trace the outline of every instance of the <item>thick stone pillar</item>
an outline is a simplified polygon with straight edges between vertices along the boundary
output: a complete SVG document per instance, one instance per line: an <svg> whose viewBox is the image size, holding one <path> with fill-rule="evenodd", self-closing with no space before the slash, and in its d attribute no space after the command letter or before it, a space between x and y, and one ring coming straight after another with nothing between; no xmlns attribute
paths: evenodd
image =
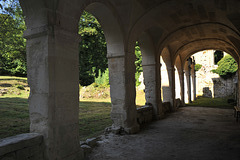
<svg viewBox="0 0 240 160"><path fill-rule="evenodd" d="M189 58L188 63L188 71L187 75L188 87L188 100L190 104L192 101L192 84L191 71L192 67L191 69L191 61Z"/></svg>
<svg viewBox="0 0 240 160"><path fill-rule="evenodd" d="M172 110L174 110L174 106L175 92L175 86L174 88L175 84L175 75L174 68L172 65L171 67L167 67L167 70L169 78L169 91L168 96L170 97L168 97L170 104L171 102Z"/></svg>
<svg viewBox="0 0 240 160"><path fill-rule="evenodd" d="M39 133L44 135L44 142L45 150L44 155L45 159L53 160L54 159L80 159L79 132L79 123L78 125L79 117L79 95L78 50L78 43L79 39L77 34L67 31L62 28L55 26L40 26L42 27L37 27L26 30L25 35L27 43L28 80L30 88L29 104L30 120L30 131Z"/></svg>
<svg viewBox="0 0 240 160"><path fill-rule="evenodd" d="M184 95L185 90L184 85L185 81L184 76L185 78L185 72L182 70L181 69L180 76L181 74L180 79L181 93L181 101L183 106L185 106L185 93Z"/></svg>
<svg viewBox="0 0 240 160"><path fill-rule="evenodd" d="M159 118L163 118L164 116L162 101L161 88L161 68L162 64L160 63L160 59L158 56L156 59L156 100L158 105L157 108L158 108L158 112L157 114Z"/></svg>
<svg viewBox="0 0 240 160"><path fill-rule="evenodd" d="M185 70L184 73L184 77L183 75L184 79L184 97L185 103L189 103L189 96L188 91L189 93L189 86L188 79L189 75L188 77L188 71Z"/></svg>
<svg viewBox="0 0 240 160"><path fill-rule="evenodd" d="M157 112L158 108L155 106L157 106L156 95L156 65L154 64L143 64L142 67L143 67L143 71L145 90L145 95L146 103L151 103L154 107L154 114L157 114L158 110Z"/></svg>
<svg viewBox="0 0 240 160"><path fill-rule="evenodd" d="M176 68L175 71L175 98L178 99L178 98L181 99L181 83L180 76L182 75L180 75L178 70Z"/></svg>
<svg viewBox="0 0 240 160"><path fill-rule="evenodd" d="M175 87L175 79L176 81L175 76L175 71L176 71L173 65L172 67L171 74L172 72L171 81L172 95L172 110L175 111L177 110L176 103L175 104L176 98L176 94L175 91L176 93L175 89L176 85Z"/></svg>
<svg viewBox="0 0 240 160"><path fill-rule="evenodd" d="M163 98L163 102L170 102L172 106L173 105L173 101L172 90L173 89L172 86L173 85L172 82L173 82L172 79L173 75L172 73L172 69L171 67L167 67L165 64L162 69L161 67L161 78L162 90Z"/></svg>
<svg viewBox="0 0 240 160"><path fill-rule="evenodd" d="M148 64L142 65L143 69L144 80L145 90L145 95L146 103L151 103L153 107L153 117L154 119L158 119L162 117L163 113L162 114L161 97L161 90L159 87L161 82L160 81L160 76L158 72L160 67L160 66L159 62L158 64Z"/></svg>
<svg viewBox="0 0 240 160"><path fill-rule="evenodd" d="M161 67L160 62L160 57L156 53L155 47L153 42L151 38L147 33L143 33L138 39L139 45L141 49L142 59L142 63L144 80L145 88L145 95L146 103L148 103L152 104L153 108L153 118L155 119L159 119L163 115L162 110L161 95L160 68Z"/></svg>
<svg viewBox="0 0 240 160"><path fill-rule="evenodd" d="M195 61L194 61L191 66L193 66L190 68L192 68L191 72L192 70L191 76L192 74L192 98L193 96L192 101L195 101L196 99L196 76L195 65Z"/></svg>
<svg viewBox="0 0 240 160"><path fill-rule="evenodd" d="M130 53L126 52L127 53L121 54L123 55L115 53L113 54L108 53L109 80L110 84L110 91L112 106L111 117L113 121L113 126L111 127L116 128L123 127L126 132L131 133L135 133L139 131L139 126L137 122L137 116L135 100L136 95L135 84L135 57L134 53ZM120 55L118 56L113 56L115 55Z"/></svg>

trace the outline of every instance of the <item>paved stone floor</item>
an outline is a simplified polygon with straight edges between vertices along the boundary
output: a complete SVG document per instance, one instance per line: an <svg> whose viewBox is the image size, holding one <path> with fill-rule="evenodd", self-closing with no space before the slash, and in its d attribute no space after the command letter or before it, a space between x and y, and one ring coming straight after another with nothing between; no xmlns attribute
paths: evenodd
<svg viewBox="0 0 240 160"><path fill-rule="evenodd" d="M95 148L89 158L93 160L176 160L240 160L240 122L236 122L233 116L233 109L198 107L183 107L176 112L171 114L165 119L153 122L143 129L140 133L133 135L126 135L122 136L112 135L107 136L101 141L99 146Z"/></svg>

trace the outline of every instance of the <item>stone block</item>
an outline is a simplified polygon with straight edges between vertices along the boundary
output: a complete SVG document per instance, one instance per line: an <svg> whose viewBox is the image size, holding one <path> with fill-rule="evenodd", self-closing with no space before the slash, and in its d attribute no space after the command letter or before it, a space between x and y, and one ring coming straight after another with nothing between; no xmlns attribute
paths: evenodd
<svg viewBox="0 0 240 160"><path fill-rule="evenodd" d="M85 158L89 153L91 153L92 149L90 146L86 145L82 145L81 147L83 150Z"/></svg>
<svg viewBox="0 0 240 160"><path fill-rule="evenodd" d="M5 138L0 140L0 156L5 155L5 154L20 150L23 148L25 148L37 145L37 146L41 144L43 141L43 136L39 134L35 133L27 133L25 134L21 134L16 136Z"/></svg>
<svg viewBox="0 0 240 160"><path fill-rule="evenodd" d="M0 156L0 160L16 160L16 156L15 152L13 152Z"/></svg>
<svg viewBox="0 0 240 160"><path fill-rule="evenodd" d="M94 147L97 145L98 138L90 138L92 139L87 139L86 141L87 145L93 148Z"/></svg>

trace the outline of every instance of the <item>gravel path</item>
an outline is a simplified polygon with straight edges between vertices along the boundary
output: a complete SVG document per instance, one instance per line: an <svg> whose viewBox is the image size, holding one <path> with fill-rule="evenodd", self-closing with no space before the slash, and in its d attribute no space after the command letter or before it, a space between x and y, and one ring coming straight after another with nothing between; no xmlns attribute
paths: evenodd
<svg viewBox="0 0 240 160"><path fill-rule="evenodd" d="M89 157L92 160L167 160L233 160L240 160L240 122L236 122L233 116L233 109L198 107L183 107L176 112L171 114L165 119L153 122L143 129L140 133L133 135L126 135L122 136L109 134L100 141L100 145L93 150Z"/></svg>

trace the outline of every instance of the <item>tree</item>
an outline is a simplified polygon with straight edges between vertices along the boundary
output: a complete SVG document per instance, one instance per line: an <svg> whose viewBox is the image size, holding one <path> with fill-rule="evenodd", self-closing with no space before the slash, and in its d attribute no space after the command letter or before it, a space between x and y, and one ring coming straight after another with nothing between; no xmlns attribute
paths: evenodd
<svg viewBox="0 0 240 160"><path fill-rule="evenodd" d="M136 82L136 86L139 86L141 82L139 82L139 78L141 73L143 72L142 65L142 58L141 51L137 40L135 48L136 61L135 59L136 70L135 77Z"/></svg>
<svg viewBox="0 0 240 160"><path fill-rule="evenodd" d="M23 31L24 31L26 27L25 26L23 14L20 6L18 1L5 1L6 3L3 8L3 4L0 7L5 9L2 9L2 13L0 15L0 74L14 75L21 76L26 76L26 43L22 36L23 36Z"/></svg>
<svg viewBox="0 0 240 160"><path fill-rule="evenodd" d="M223 78L225 79L230 78L234 75L235 75L236 71L238 70L238 66L237 63L232 56L228 55L227 55L224 57L217 63L218 67L216 70L212 70L213 72L218 74Z"/></svg>
<svg viewBox="0 0 240 160"><path fill-rule="evenodd" d="M86 12L84 12L80 19L79 26L79 33L81 36L82 40L79 45L79 76L80 84L84 86L88 85L94 82L94 77L98 77L99 71L100 70L102 74L106 69L108 65L107 64L107 52L106 43L103 31L99 23L96 18L92 15Z"/></svg>

